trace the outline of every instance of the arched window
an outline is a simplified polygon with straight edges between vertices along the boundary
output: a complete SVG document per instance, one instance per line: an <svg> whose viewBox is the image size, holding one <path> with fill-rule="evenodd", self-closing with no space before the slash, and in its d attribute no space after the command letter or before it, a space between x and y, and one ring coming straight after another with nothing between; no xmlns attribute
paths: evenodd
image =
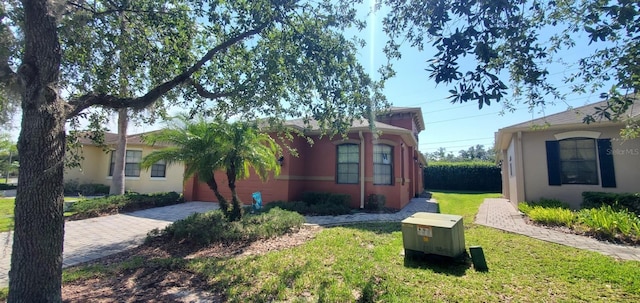
<svg viewBox="0 0 640 303"><path fill-rule="evenodd" d="M373 183L376 185L393 185L393 149L391 146L382 144L377 144L373 146L373 156L374 172Z"/></svg>
<svg viewBox="0 0 640 303"><path fill-rule="evenodd" d="M356 144L342 144L337 146L337 183L342 184L357 184L359 181L359 146Z"/></svg>

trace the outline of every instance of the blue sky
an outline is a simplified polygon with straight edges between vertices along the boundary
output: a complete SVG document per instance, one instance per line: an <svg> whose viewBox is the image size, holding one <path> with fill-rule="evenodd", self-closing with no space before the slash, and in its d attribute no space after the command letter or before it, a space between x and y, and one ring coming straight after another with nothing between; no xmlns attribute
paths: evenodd
<svg viewBox="0 0 640 303"><path fill-rule="evenodd" d="M570 107L576 107L600 101L600 93L606 90L583 94L569 94L566 98L566 102L558 101L530 112L524 104L516 107L520 109L513 113L499 114L503 104L494 104L478 109L478 103L451 104L448 98L450 88L445 85L436 85L434 80L429 79L428 73L425 69L434 52L432 49L426 49L422 52L404 45L401 49L402 59L394 63L394 68L397 72L396 77L388 81L385 88L385 95L394 106L405 107L421 107L424 118L426 130L419 135L419 149L423 152L432 152L442 146L457 155L458 151L480 143L489 149L494 144L494 133L500 128L566 110ZM367 40L368 46L360 52L361 63L369 68L370 74L387 61L381 50L386 39L381 29L381 21L385 9L374 17L369 16L367 30L359 35ZM550 78L565 92L570 92L569 85L564 83L564 77L575 71L575 67L569 67L559 64L549 65ZM571 50L558 56L567 61L584 56L587 52L598 46L590 46ZM366 2L361 11L366 13ZM585 37L576 37L586 43ZM553 102L550 97L549 103Z"/></svg>

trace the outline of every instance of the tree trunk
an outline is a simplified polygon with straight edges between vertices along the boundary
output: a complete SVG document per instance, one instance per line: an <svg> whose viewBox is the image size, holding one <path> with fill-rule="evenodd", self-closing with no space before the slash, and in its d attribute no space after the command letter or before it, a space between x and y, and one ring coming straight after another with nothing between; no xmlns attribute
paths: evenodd
<svg viewBox="0 0 640 303"><path fill-rule="evenodd" d="M25 19L24 25L25 45L23 60L18 72L26 88L22 97L22 122L18 145L21 159L15 207L13 248L9 278L9 291L8 302L61 302L61 281L64 228L63 211L63 176L65 145L65 104L59 97L59 84L61 52L56 27L55 16L48 13L49 1L30 1L24 0L23 4Z"/></svg>
<svg viewBox="0 0 640 303"><path fill-rule="evenodd" d="M228 218L229 210L229 205L226 199L221 194L218 189L218 186L214 176L210 180L206 180L207 185L211 188L218 200L219 206L223 212Z"/></svg>
<svg viewBox="0 0 640 303"><path fill-rule="evenodd" d="M231 165L227 170L228 186L230 188L232 195L232 207L229 218L232 222L241 219L243 212L242 206L240 202L239 198L237 194L235 182L236 182L236 171L235 166Z"/></svg>
<svg viewBox="0 0 640 303"><path fill-rule="evenodd" d="M112 178L109 195L122 195L125 191L125 169L126 159L127 137L128 119L127 108L118 109L118 142L115 152L115 161L112 174Z"/></svg>

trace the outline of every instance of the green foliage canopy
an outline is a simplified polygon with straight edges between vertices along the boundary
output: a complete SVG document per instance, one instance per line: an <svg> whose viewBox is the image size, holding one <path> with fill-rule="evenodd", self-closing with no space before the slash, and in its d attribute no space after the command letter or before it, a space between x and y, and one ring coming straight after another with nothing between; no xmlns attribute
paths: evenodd
<svg viewBox="0 0 640 303"><path fill-rule="evenodd" d="M494 102L503 102L506 109L514 110L514 103L523 102L533 109L555 99L562 99L563 95L558 88L568 82L572 84L573 91L599 90L609 79L616 84L608 92L609 105L597 109L596 114L584 118L587 123L602 119L625 119L624 114L635 102L640 85L640 2L633 0L521 0L505 1L483 0L383 0L384 4L390 7L390 11L383 21L384 29L391 37L384 50L390 58L400 58L399 48L403 42L420 49L432 45L437 51L428 64L429 76L437 83L451 84L451 102L477 102L479 109ZM589 38L587 44L596 46L592 52L577 60L577 70L560 83L551 82L549 76L549 64L562 62L561 51L586 46L579 38L582 34ZM622 133L628 137L637 136L640 132L638 121L627 120L629 127ZM511 89L503 81L503 74L508 72ZM505 99L512 91L514 95L514 100Z"/></svg>

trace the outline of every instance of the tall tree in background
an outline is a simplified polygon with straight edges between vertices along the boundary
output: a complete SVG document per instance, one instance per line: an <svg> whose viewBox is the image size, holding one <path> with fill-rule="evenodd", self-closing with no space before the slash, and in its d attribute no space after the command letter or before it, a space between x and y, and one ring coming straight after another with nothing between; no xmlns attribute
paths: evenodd
<svg viewBox="0 0 640 303"><path fill-rule="evenodd" d="M8 183L10 175L14 173L17 166L17 148L15 144L11 139L9 134L4 133L0 133L0 173L3 173L6 183Z"/></svg>
<svg viewBox="0 0 640 303"><path fill-rule="evenodd" d="M5 79L0 79L0 126L5 130L9 129L14 115L20 106L21 95L17 93L19 85L17 79L3 78ZM9 25L4 22L0 22L0 62L7 62L10 58L18 49L18 44L15 38L9 33ZM4 2L0 3L0 20L2 20L9 12ZM9 70L0 71L0 75L7 74ZM2 66L1 68L7 69L7 67Z"/></svg>
<svg viewBox="0 0 640 303"><path fill-rule="evenodd" d="M451 102L477 102L480 108L502 100L506 109L514 111L514 104L520 102L527 104L531 108L542 106L547 102L564 98L557 87L571 82L574 92L608 90L609 105L596 109L596 114L583 118L586 123L601 119L625 119L623 114L637 99L640 85L640 0L515 0L509 1L474 0L382 0L390 9L383 22L385 31L391 36L385 50L389 58L400 58L399 48L404 41L411 46L421 49L432 46L438 50L428 64L429 77L437 83L451 84ZM560 83L549 82L548 64L562 62L562 58L558 58L558 51L579 48L587 49L585 43L596 46L590 54L578 59L574 66L577 70ZM625 137L632 138L640 135L640 122L626 119L628 126L620 133ZM602 84L611 79L616 85L611 88L602 88ZM504 83L502 76L508 72L511 88ZM580 35L588 36L588 42L584 43L577 39ZM505 98L513 92L515 100Z"/></svg>
<svg viewBox="0 0 640 303"><path fill-rule="evenodd" d="M133 96L132 92L142 92L155 83L160 83L177 70L186 68L187 59L190 55L189 39L196 34L195 24L189 15L189 5L180 1L164 1L142 0L137 1L119 0L99 0L89 4L84 4L84 10L77 11L72 15L63 19L60 34L65 49L62 67L63 79L67 79L66 89L70 90L72 94L80 93L90 84L102 93L115 95L121 98L127 98ZM117 143L113 154L114 164L111 170L111 181L110 194L123 194L125 189L125 168L128 124L130 119L153 120L164 113L163 103L164 99L176 98L176 94L170 94L155 102L154 109L142 113L123 108L117 110ZM97 111L93 115L104 115L111 111ZM167 62L168 56L181 59ZM135 13L145 11L154 13L145 14ZM104 14L96 14L100 11L111 12ZM97 37L109 37L101 40ZM93 136L98 139L103 136ZM84 77L78 78L79 73Z"/></svg>
<svg viewBox="0 0 640 303"><path fill-rule="evenodd" d="M18 148L21 158L15 210L15 225L9 282L9 302L61 302L62 247L64 232L63 207L63 171L65 162L66 122L87 114L91 107L144 109L173 94L180 97L171 101L171 105L183 107L193 113L229 116L244 112L247 119L260 115L269 116L274 124L288 116L299 116L320 121L320 125L338 131L346 129L354 117L367 117L384 99L376 93L380 87L372 82L356 59L357 45L342 36L343 29L353 25L361 27L351 6L335 5L329 2L281 0L227 1L187 0L156 7L134 7L134 0L112 8L102 6L100 1L71 2L38 0L7 0L2 3L0 35L1 42L0 82L6 87L13 87L21 97L22 118ZM187 42L182 47L190 50L186 56L172 55L157 58L154 64L162 74L144 78L141 90L130 89L131 96L120 96L93 78L94 72L81 69L67 69L65 65L82 66L71 62L87 58L71 55L72 48L86 39L73 40L74 34L89 35L93 22L99 25L101 16L116 16L121 12L156 20L160 26L169 28L173 19L154 18L161 16L186 16L195 26L192 36L178 26L165 39ZM112 49L117 36L107 32L93 34L90 55L103 60L110 60L105 49ZM140 60L138 69L127 71L151 73L153 69ZM108 78L117 81L117 73L112 70L96 68ZM149 53L140 53L141 59L162 52L160 43L151 43L158 47ZM132 48L123 51L136 51Z"/></svg>

